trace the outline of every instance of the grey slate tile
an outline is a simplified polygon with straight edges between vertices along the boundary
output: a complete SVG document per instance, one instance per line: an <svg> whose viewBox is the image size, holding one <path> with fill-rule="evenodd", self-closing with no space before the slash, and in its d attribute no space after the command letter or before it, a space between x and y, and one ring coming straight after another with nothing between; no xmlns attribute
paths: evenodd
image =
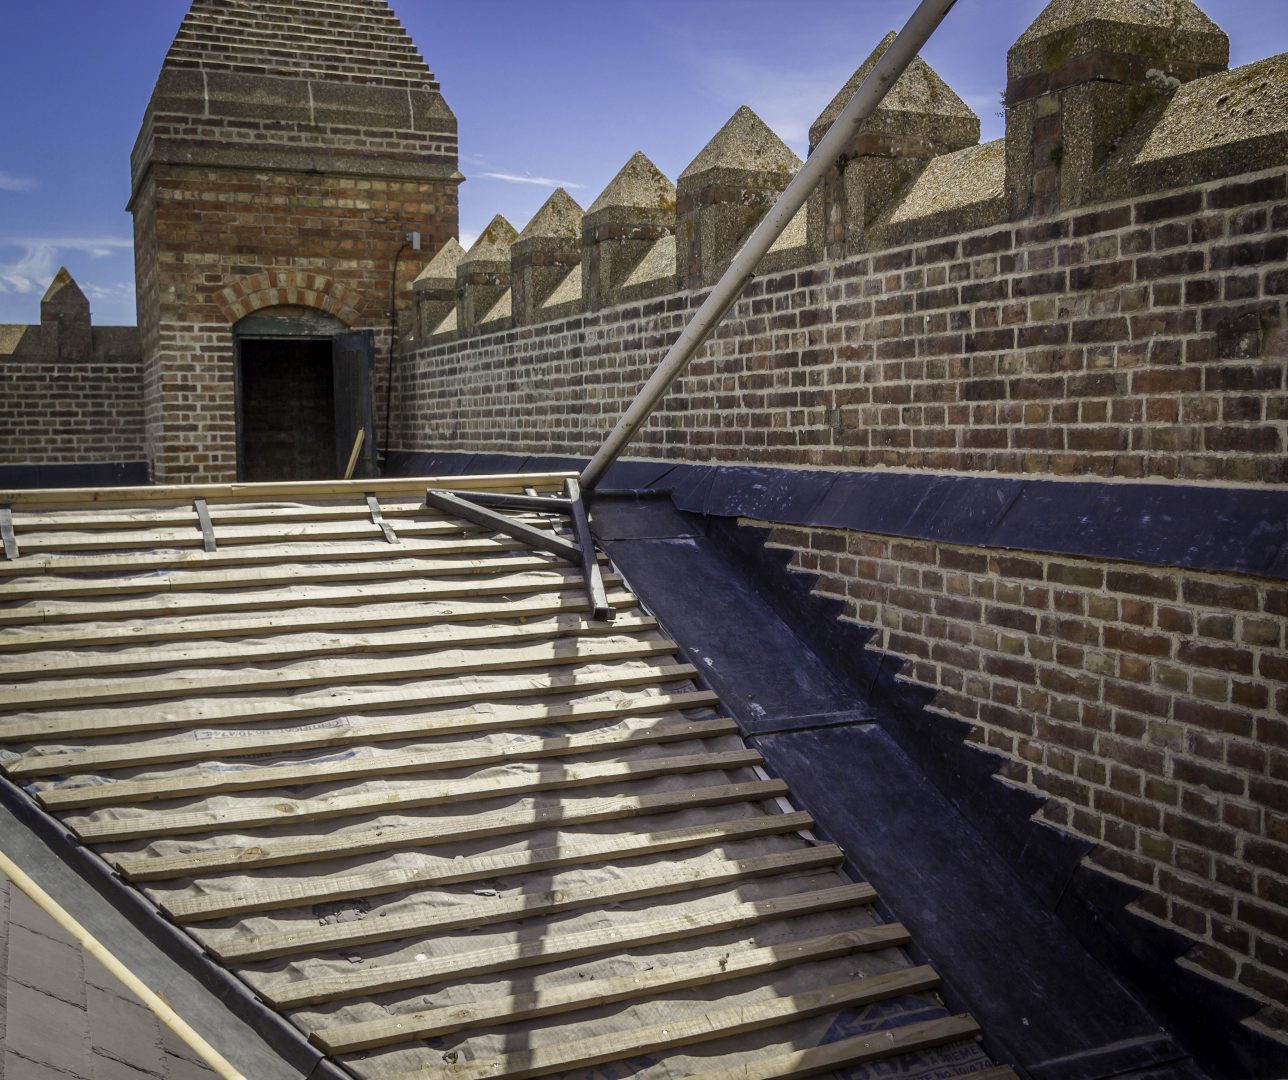
<svg viewBox="0 0 1288 1080"><path fill-rule="evenodd" d="M0 1074L6 1080L92 1080L88 1075L83 1076L66 1073L43 1064L25 1059L11 1053L6 1053L3 1058Z"/></svg>
<svg viewBox="0 0 1288 1080"><path fill-rule="evenodd" d="M161 1074L157 1072L147 1071L111 1058L95 1053L92 1058L92 1080L161 1080ZM160 1069L160 1060L158 1054L158 1069Z"/></svg>
<svg viewBox="0 0 1288 1080"><path fill-rule="evenodd" d="M217 1075L204 1064L181 1057L166 1055L163 1061L163 1077L167 1080L210 1080Z"/></svg>
<svg viewBox="0 0 1288 1080"><path fill-rule="evenodd" d="M103 1055L144 1072L159 1073L162 1058L157 1019L151 1011L139 1003L95 986L88 986L86 992L91 1046L96 1056Z"/></svg>
<svg viewBox="0 0 1288 1080"><path fill-rule="evenodd" d="M16 924L10 930L8 972L9 979L83 1008L85 1003L85 981L81 950L77 945L48 937Z"/></svg>
<svg viewBox="0 0 1288 1080"><path fill-rule="evenodd" d="M166 1026L162 1024L160 1028L160 1036L162 1049L166 1055L185 1060L199 1065L200 1060L189 1046L185 1043Z"/></svg>
<svg viewBox="0 0 1288 1080"><path fill-rule="evenodd" d="M87 986L96 986L118 995L132 997L116 977L109 972L101 963L92 956L85 954L84 959L85 980Z"/></svg>
<svg viewBox="0 0 1288 1080"><path fill-rule="evenodd" d="M9 911L11 925L25 928L58 941L67 942L71 940L63 929L16 886L11 886L10 891L10 907Z"/></svg>
<svg viewBox="0 0 1288 1080"><path fill-rule="evenodd" d="M84 1009L33 989L10 979L7 1006L8 1019L6 1036L7 1048L13 1055L58 1069L77 1077L88 1077L90 1058L87 1017ZM10 1066L6 1065L6 1080L13 1080L7 1075Z"/></svg>

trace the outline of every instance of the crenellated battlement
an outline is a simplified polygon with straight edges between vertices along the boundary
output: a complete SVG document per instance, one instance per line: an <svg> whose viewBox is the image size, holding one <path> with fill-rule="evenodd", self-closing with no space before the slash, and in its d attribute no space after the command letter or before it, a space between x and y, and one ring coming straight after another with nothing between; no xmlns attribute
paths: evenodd
<svg viewBox="0 0 1288 1080"><path fill-rule="evenodd" d="M1190 0L1113 3L1103 0L1055 0L1009 49L1005 139L980 145L980 120L930 65L918 57L839 157L835 168L764 260L760 273L772 273L1050 215L1277 166L1288 156L1288 56L1272 58L1228 72L1229 38ZM564 191L543 206L511 251L508 277L499 265L494 241L485 232L491 283L458 281L455 318L442 309L443 295L423 293L420 345L557 319L712 285L800 165L794 154L752 110L743 105L697 154L673 185L641 151L632 156L581 218L579 244L573 219L580 209ZM810 127L811 151L894 38L883 38ZM501 279L524 284L506 313Z"/></svg>

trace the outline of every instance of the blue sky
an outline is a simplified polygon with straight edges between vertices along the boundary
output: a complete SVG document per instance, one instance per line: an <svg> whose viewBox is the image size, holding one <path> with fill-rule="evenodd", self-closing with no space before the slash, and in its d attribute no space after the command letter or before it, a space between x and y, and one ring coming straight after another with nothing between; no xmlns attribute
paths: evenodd
<svg viewBox="0 0 1288 1080"><path fill-rule="evenodd" d="M400 0L391 2L439 80L460 122L462 234L467 244L498 211L520 229L558 182L586 207L635 149L642 149L673 179L740 104L750 105L802 156L810 123L887 30L899 27L915 5L910 0ZM36 322L39 298L59 264L66 264L89 295L96 324L134 323L131 221L127 212L130 150L162 59L187 7L186 0L23 0L7 6L0 58L0 322ZM1044 0L961 0L923 55L981 117L984 140L1002 135L998 98L1005 83L1005 51L1044 6ZM1231 35L1233 65L1288 51L1285 0L1200 0L1201 6Z"/></svg>

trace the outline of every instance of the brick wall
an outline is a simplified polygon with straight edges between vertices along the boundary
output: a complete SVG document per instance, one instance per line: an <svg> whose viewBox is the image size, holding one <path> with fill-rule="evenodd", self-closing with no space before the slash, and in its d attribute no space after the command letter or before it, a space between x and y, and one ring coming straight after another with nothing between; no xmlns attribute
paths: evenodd
<svg viewBox="0 0 1288 1080"><path fill-rule="evenodd" d="M444 183L155 165L139 200L140 296L151 290L156 304L141 304L142 333L150 358L146 385L149 455L159 482L236 479L235 397L232 326L241 316L294 305L324 311L353 327L377 329L380 374L389 330L389 299L394 260L403 241L397 222L419 227L429 247L443 243L456 229L455 188ZM399 289L406 298L419 267L406 256L399 261ZM409 307L399 317L411 320Z"/></svg>
<svg viewBox="0 0 1288 1080"><path fill-rule="evenodd" d="M736 462L1283 483L1288 480L1288 388L1288 199L1285 172L1279 169L1176 193L1135 199L813 265L755 282L631 448L642 456ZM553 322L421 348L401 364L399 437L403 448L519 450L537 453L589 453L620 413L704 296L678 293Z"/></svg>
<svg viewBox="0 0 1288 1080"><path fill-rule="evenodd" d="M871 645L906 659L902 677L938 690L931 709L973 722L972 740L1005 758L1004 780L1048 797L1040 817L1098 844L1090 862L1145 889L1135 907L1197 940L1184 961L1269 1003L1288 1001L1288 584L1280 580L1163 570L1122 563L1015 553L834 530L762 525L772 529L769 543L792 551L792 567L818 575L815 591L845 601L847 617L877 630ZM1264 1018L1284 1025L1288 1013Z"/></svg>
<svg viewBox="0 0 1288 1080"><path fill-rule="evenodd" d="M143 458L143 414L140 337L133 327L91 327L87 302L64 269L54 283L73 292L79 304L73 311L59 311L48 294L42 305L42 324L0 326L0 433L0 465L73 465L136 462Z"/></svg>
<svg viewBox="0 0 1288 1080"><path fill-rule="evenodd" d="M0 429L5 433L0 443L0 464L70 464L135 461L143 458L143 414L140 366L137 357L131 360L77 363L44 362L37 360L6 361L0 364L5 389L0 398Z"/></svg>

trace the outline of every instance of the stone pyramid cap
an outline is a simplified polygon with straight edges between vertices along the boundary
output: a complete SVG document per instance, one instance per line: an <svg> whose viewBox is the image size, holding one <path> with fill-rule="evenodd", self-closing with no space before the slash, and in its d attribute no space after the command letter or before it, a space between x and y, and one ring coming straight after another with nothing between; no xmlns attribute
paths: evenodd
<svg viewBox="0 0 1288 1080"><path fill-rule="evenodd" d="M1192 0L1052 0L1015 43L1022 44L1063 31L1081 23L1098 21L1210 34L1224 33Z"/></svg>
<svg viewBox="0 0 1288 1080"><path fill-rule="evenodd" d="M519 234L503 215L496 214L470 249L458 262L458 268L467 266L474 263L490 262L495 263L508 263L510 258L510 249Z"/></svg>
<svg viewBox="0 0 1288 1080"><path fill-rule="evenodd" d="M42 306L48 304L60 307L81 307L88 308L88 299L65 266L59 268L43 296L41 302Z"/></svg>
<svg viewBox="0 0 1288 1080"><path fill-rule="evenodd" d="M749 107L742 105L698 154L680 175L680 181L714 169L727 169L739 171L793 175L801 166L800 160L764 122Z"/></svg>
<svg viewBox="0 0 1288 1080"><path fill-rule="evenodd" d="M581 224L584 213L580 205L561 187L556 189L536 213L518 236L522 240L549 238L579 240L581 236Z"/></svg>
<svg viewBox="0 0 1288 1080"><path fill-rule="evenodd" d="M441 284L449 284L454 287L457 266L465 254L464 250L455 237L450 237L420 273L413 283L413 287L419 286L423 288Z"/></svg>
<svg viewBox="0 0 1288 1080"><path fill-rule="evenodd" d="M1011 74L1029 74L1054 66L1045 43L1054 36L1073 35L1059 58L1095 48L1117 53L1138 54L1161 61L1176 59L1224 67L1229 63L1229 42L1224 32L1191 0L1052 0L1009 50L1008 64Z"/></svg>
<svg viewBox="0 0 1288 1080"><path fill-rule="evenodd" d="M933 69L918 55L886 95L875 114L908 113L978 122L978 117ZM895 31L890 31L811 125L810 134L811 146L815 146L844 109L860 86L895 39Z"/></svg>
<svg viewBox="0 0 1288 1080"><path fill-rule="evenodd" d="M674 210L676 198L675 186L642 152L637 151L628 161L589 208L588 214L611 208L644 208L656 210Z"/></svg>

